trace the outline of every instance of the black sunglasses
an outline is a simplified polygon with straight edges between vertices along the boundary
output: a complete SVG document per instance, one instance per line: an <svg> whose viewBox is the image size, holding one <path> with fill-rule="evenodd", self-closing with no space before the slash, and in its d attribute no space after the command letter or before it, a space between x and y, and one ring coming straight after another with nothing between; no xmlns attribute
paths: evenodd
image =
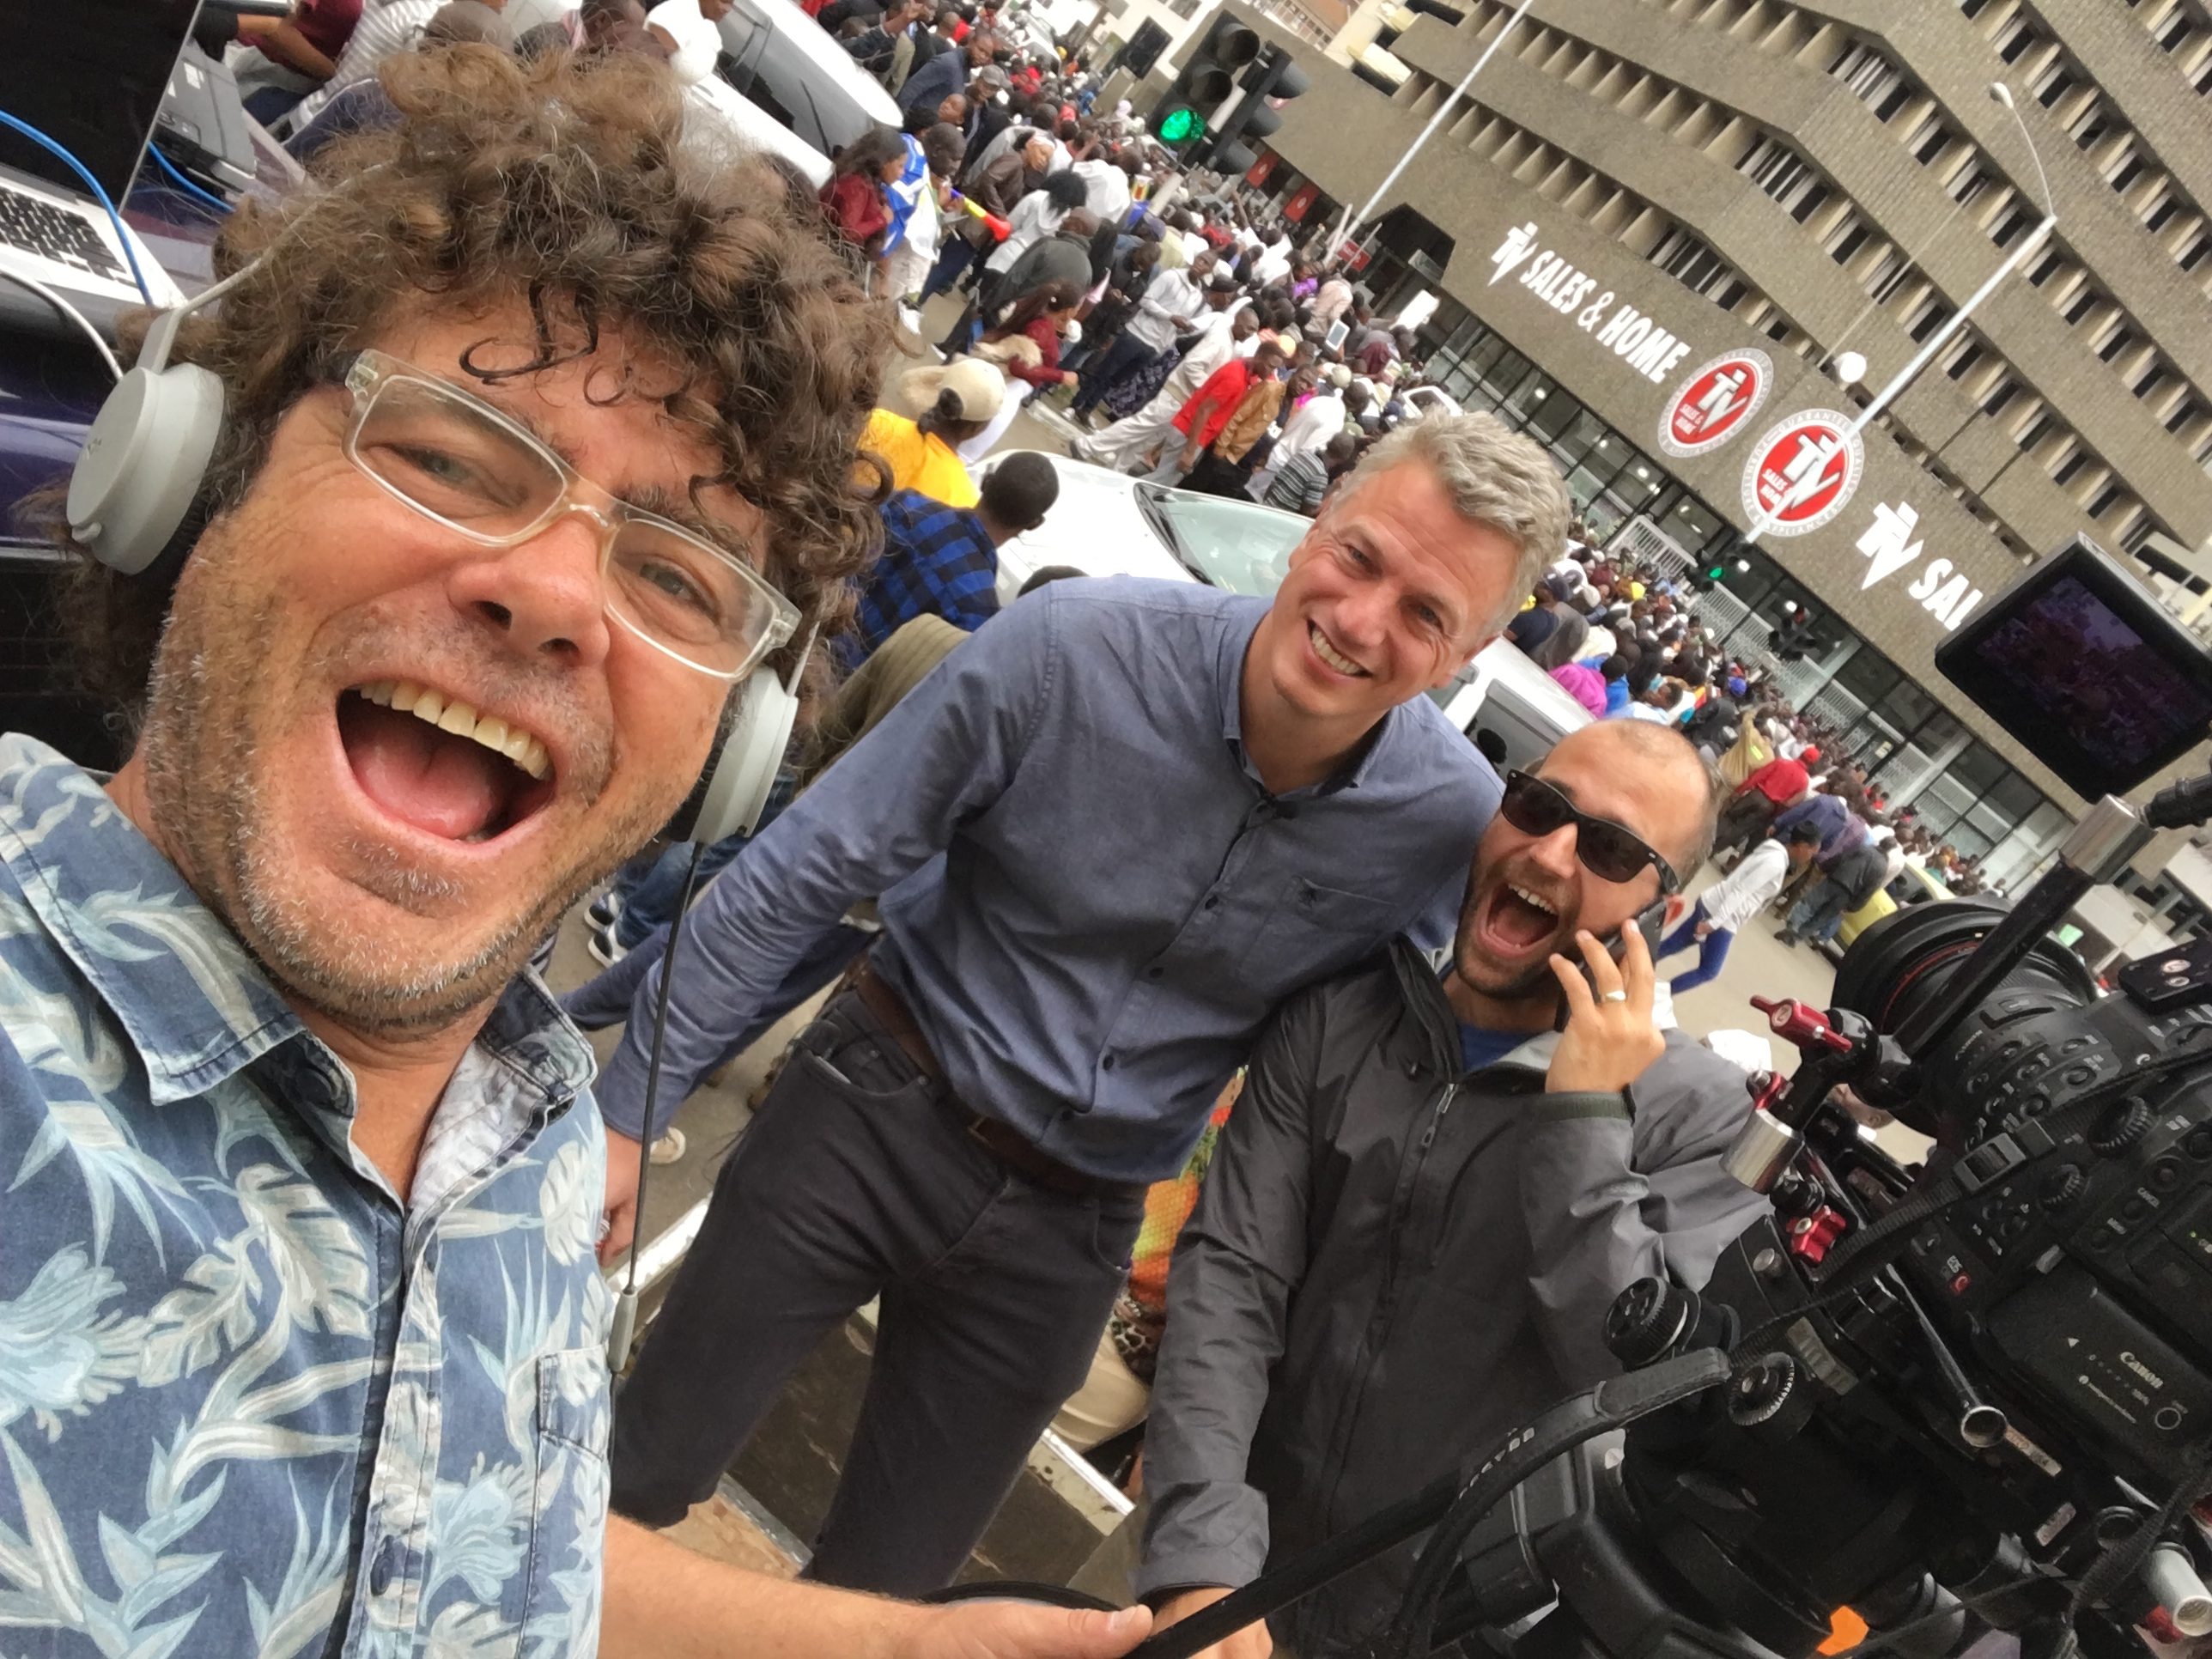
<svg viewBox="0 0 2212 1659"><path fill-rule="evenodd" d="M1634 878L1648 865L1657 870L1662 895L1680 891L1680 880L1668 861L1637 835L1613 821L1582 813L1566 795L1539 777L1515 769L1507 774L1500 811L1513 829L1540 839L1571 823L1577 830L1576 844L1578 860L1595 874L1608 882L1625 883Z"/></svg>

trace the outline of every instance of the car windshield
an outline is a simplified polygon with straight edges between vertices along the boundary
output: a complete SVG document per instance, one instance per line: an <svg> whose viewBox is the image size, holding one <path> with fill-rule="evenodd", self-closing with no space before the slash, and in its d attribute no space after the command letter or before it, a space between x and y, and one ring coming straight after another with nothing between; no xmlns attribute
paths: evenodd
<svg viewBox="0 0 2212 1659"><path fill-rule="evenodd" d="M1288 556L1309 528L1309 520L1260 505L1163 488L1139 482L1135 488L1136 501L1148 524L1187 568L1208 584L1240 595L1271 597L1284 578Z"/></svg>

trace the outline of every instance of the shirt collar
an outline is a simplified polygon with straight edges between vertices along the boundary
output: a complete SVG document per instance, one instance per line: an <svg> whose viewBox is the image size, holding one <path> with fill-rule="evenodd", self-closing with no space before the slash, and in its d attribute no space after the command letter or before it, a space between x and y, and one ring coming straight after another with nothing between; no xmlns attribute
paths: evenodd
<svg viewBox="0 0 2212 1659"><path fill-rule="evenodd" d="M40 923L126 1030L149 1076L149 1098L156 1106L199 1095L295 1037L319 1048L225 923L202 903L178 872L106 793L99 779L33 738L0 734L0 860ZM535 976L525 975L503 993L477 1040L494 1058L550 1097L572 1097L587 1085L594 1071L591 1049Z"/></svg>

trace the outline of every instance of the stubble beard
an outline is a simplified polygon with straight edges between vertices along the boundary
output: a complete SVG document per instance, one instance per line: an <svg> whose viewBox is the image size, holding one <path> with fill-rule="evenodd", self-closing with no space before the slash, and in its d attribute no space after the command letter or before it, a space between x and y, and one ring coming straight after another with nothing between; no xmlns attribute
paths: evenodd
<svg viewBox="0 0 2212 1659"><path fill-rule="evenodd" d="M273 711L264 643L279 638L281 609L275 598L232 604L210 569L191 573L215 583L215 600L188 613L224 620L195 625L175 606L159 644L139 744L151 807L165 848L202 902L222 919L281 993L366 1036L416 1037L456 1024L498 997L573 903L646 840L667 814L635 811L612 829L594 854L571 860L538 902L513 914L485 943L458 959L429 960L333 925L290 878L291 853L270 832L261 726ZM357 840L345 849L349 861L375 875L379 896L398 905L447 903L459 895L455 884L407 864L403 854L385 844Z"/></svg>

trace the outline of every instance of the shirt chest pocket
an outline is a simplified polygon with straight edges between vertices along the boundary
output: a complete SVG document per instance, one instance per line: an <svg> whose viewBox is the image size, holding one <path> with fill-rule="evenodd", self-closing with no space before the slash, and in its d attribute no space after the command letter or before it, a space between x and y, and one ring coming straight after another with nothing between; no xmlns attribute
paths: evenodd
<svg viewBox="0 0 2212 1659"><path fill-rule="evenodd" d="M1286 881L1262 920L1246 953L1244 967L1251 982L1273 995L1357 963L1387 941L1394 930L1395 911L1385 902L1364 895L1326 886L1302 876Z"/></svg>
<svg viewBox="0 0 2212 1659"><path fill-rule="evenodd" d="M611 1414L608 1371L603 1351L594 1346L544 1354L536 1361L536 1472L523 1632L526 1647L533 1633L569 1630L595 1607L602 1561L609 1482L607 1453Z"/></svg>

